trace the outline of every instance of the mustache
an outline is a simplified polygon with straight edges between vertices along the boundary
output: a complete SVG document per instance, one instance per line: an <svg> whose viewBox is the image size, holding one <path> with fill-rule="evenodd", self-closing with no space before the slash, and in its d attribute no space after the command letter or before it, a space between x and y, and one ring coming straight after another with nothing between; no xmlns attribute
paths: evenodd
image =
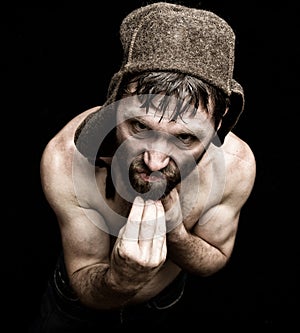
<svg viewBox="0 0 300 333"><path fill-rule="evenodd" d="M129 176L131 184L134 190L141 194L145 200L149 199L156 200L161 199L170 193L173 188L179 183L181 179L179 170L177 166L174 161L170 161L168 165L162 169L154 172L150 170L144 161L143 155L136 157L132 162L129 169ZM161 180L161 181L150 182L144 181L136 174L143 173L150 177L155 177Z"/></svg>
<svg viewBox="0 0 300 333"><path fill-rule="evenodd" d="M180 178L180 173L178 168L176 164L173 160L170 160L169 164L167 166L160 170L154 172L150 170L144 161L143 155L140 155L133 160L131 164L130 169L135 170L139 172L143 172L147 174L147 175L154 174L160 174L162 178L169 179L176 179Z"/></svg>

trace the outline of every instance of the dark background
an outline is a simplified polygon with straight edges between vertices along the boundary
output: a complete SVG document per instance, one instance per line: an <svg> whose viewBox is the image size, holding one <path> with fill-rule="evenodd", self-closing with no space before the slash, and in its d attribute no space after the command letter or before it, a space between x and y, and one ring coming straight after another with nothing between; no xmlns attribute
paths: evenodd
<svg viewBox="0 0 300 333"><path fill-rule="evenodd" d="M2 288L2 304L5 308L4 317L8 322L9 332L18 327L18 332L25 332L28 325L37 313L40 299L60 248L60 238L56 220L42 193L39 176L39 163L44 146L69 119L88 108L102 104L105 100L107 86L111 77L119 68L121 60L121 47L119 43L118 31L122 18L133 9L148 2L142 1L112 1L89 5L76 5L61 2L59 6L50 6L38 4L16 5L2 10L2 49L1 53L2 83L2 166L3 170L2 193L3 198L1 275L3 279ZM192 278L181 309L174 322L188 323L193 327L201 329L203 324L230 328L239 327L241 332L250 327L268 329L298 326L299 305L298 290L299 279L298 238L299 210L296 201L299 197L298 190L299 151L296 139L296 127L299 109L297 70L299 58L298 37L299 26L296 8L288 2L240 1L215 1L180 1L184 4L211 10L223 17L233 28L237 35L235 79L243 85L246 98L245 110L234 132L246 141L253 150L257 161L257 175L254 189L241 214L240 225L232 258L227 267L215 275L200 282L196 277Z"/></svg>

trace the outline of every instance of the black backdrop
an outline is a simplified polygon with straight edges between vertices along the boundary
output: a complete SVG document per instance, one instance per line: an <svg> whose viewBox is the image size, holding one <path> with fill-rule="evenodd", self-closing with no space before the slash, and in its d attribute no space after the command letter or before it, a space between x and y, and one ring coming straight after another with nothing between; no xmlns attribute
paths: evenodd
<svg viewBox="0 0 300 333"><path fill-rule="evenodd" d="M40 186L39 165L41 154L47 142L72 117L88 108L104 102L108 83L113 73L119 69L121 58L118 30L121 20L126 14L146 1L112 1L89 5L78 5L62 3L58 6L48 6L39 4L15 5L2 10L3 35L2 40L2 165L3 169L2 194L3 198L1 275L3 279L3 304L8 313L4 318L8 320L9 331L22 327L17 331L24 332L38 310L39 301L60 248L60 238L55 218L44 197ZM299 151L296 139L297 101L297 68L299 56L297 31L299 27L296 10L286 1L277 3L260 1L181 1L181 3L215 11L230 23L237 35L235 77L244 87L246 99L245 111L234 131L252 146L257 162L257 176L254 189L241 214L239 230L232 258L225 269L201 283L195 277L189 287L180 314L173 322L187 323L196 328L207 324L246 329L250 326L262 328L277 328L281 325L297 325L299 262L297 228L299 219L296 201L298 194Z"/></svg>

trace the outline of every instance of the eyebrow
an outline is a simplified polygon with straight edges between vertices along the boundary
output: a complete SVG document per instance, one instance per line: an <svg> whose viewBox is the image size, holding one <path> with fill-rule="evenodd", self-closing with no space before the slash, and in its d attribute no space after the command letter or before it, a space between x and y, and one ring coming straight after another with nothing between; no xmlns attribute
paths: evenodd
<svg viewBox="0 0 300 333"><path fill-rule="evenodd" d="M155 117L157 112L161 112L160 108L153 107L153 115L147 111L144 105L139 102L137 103L127 105L126 100L124 104L123 104L121 99L119 104L118 109L126 113L122 121L127 121L131 119L135 119L141 122L141 118L147 116L151 117ZM167 116L168 112L160 118L158 122L159 122L163 119L167 119L170 123L173 121L178 123L178 121L182 121L181 125L186 126L185 132L183 133L188 133L195 136L199 138L203 138L206 136L206 132L201 126L197 126L197 122L192 125L192 129L188 129L188 124L181 116L177 119L173 119ZM194 122L199 117L198 123L201 123L202 117L196 113L192 118ZM150 123L145 123L146 118L143 123L145 125L152 128L152 124L151 126L147 125ZM204 119L206 124L210 119ZM208 116L204 110L202 114ZM213 127L212 123L209 125Z"/></svg>
<svg viewBox="0 0 300 333"><path fill-rule="evenodd" d="M184 134L187 134L199 139L205 138L206 134L202 128L197 128L197 131L193 131L193 130L188 128L187 125L177 123L180 126L183 126L183 128L178 128L169 133L171 135L176 136ZM154 128L152 124L159 124L161 120L156 121L155 123L151 121L147 121L147 119L141 117L144 117L142 116L135 116L137 117L132 117L127 119L126 121L132 122L133 121L137 121L147 127L151 130L164 132L165 131ZM171 121L170 119L168 123L176 123L176 122ZM167 116L163 118L167 119ZM154 113L153 118L155 115Z"/></svg>

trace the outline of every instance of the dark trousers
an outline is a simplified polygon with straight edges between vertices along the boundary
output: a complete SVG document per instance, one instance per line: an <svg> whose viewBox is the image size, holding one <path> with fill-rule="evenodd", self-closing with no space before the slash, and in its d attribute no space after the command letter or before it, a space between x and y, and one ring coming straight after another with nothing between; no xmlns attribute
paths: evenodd
<svg viewBox="0 0 300 333"><path fill-rule="evenodd" d="M67 278L63 262L59 260L53 275L49 280L47 288L42 298L40 314L30 329L29 333L59 333L78 332L85 333L100 332L105 329L128 328L160 328L167 327L168 320L175 309L184 292L186 277L186 273L181 273L169 286L156 296L147 302L138 305L130 306L126 306L117 310L107 310L99 311L87 308L81 304L79 300L75 298L67 284Z"/></svg>

